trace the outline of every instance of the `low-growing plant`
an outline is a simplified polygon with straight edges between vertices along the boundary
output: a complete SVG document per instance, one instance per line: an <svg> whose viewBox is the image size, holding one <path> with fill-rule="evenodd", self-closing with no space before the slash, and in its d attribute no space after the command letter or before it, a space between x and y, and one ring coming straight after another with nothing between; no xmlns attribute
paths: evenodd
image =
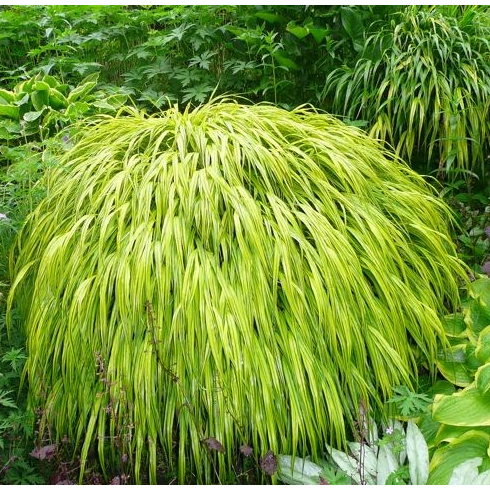
<svg viewBox="0 0 490 490"><path fill-rule="evenodd" d="M482 276L467 286L467 296L463 301L462 311L444 317L443 322L450 344L450 348L441 350L438 361L440 372L452 383L465 389L454 392L445 390L436 394L430 413L422 417L421 426L432 453L428 484L445 484L460 481L462 473L468 481L473 480L477 484L490 483L490 459L488 455L488 449L490 441L490 382L490 278Z"/></svg>
<svg viewBox="0 0 490 490"><path fill-rule="evenodd" d="M29 140L43 141L66 126L75 122L84 117L98 113L110 112L115 113L119 107L127 101L127 95L123 93L110 94L106 92L93 93L97 84L98 72L82 80L79 85L73 88L66 84L62 84L53 76L39 74L15 86L12 91L0 89L0 143L8 145L23 143Z"/></svg>
<svg viewBox="0 0 490 490"><path fill-rule="evenodd" d="M194 110L173 108L152 118L139 113L98 119L46 179L48 194L29 218L14 247L10 305L15 304L23 320L29 353L25 373L29 383L31 406L41 406L57 439L66 434L81 450L82 473L88 453L95 444L101 463L116 456L117 419L132 428L125 442L135 481L142 481L141 467L148 467L149 481L155 483L158 447L170 462L176 451L180 481L191 469L199 482L223 479L233 468L235 449L244 444L254 448L255 454L311 452L313 458L320 456L324 441L337 448L346 442L346 428L354 426L356 408L362 400L368 408L380 410L393 385L411 384L416 375L415 345L434 366L439 342L445 343L439 315L458 304L458 278L465 275L448 235L449 211L424 180L356 129L304 106L290 112L265 104L249 106L222 99ZM97 366L96 356L105 360L104 381Z"/></svg>

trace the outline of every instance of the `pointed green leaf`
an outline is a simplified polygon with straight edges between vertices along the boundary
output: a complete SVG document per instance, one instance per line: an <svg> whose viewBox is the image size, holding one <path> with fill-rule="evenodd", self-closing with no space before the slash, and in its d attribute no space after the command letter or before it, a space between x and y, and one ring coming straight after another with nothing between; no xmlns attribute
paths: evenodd
<svg viewBox="0 0 490 490"><path fill-rule="evenodd" d="M424 437L415 423L409 419L406 432L406 449L409 467L410 476L412 485L425 485L427 481L429 472L429 451Z"/></svg>

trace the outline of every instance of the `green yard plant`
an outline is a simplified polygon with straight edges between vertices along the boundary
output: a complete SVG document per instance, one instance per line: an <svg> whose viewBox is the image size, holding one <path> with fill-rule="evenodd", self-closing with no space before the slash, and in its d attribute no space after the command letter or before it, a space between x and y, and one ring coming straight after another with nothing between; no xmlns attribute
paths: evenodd
<svg viewBox="0 0 490 490"><path fill-rule="evenodd" d="M174 107L153 117L131 110L116 116L100 116L86 127L78 142L45 177L47 195L27 220L12 252L12 289L8 300L23 320L27 342L26 369L32 407L42 407L46 423L58 439L66 436L81 449L82 469L89 452L96 448L103 468L122 451L132 465L135 481L156 481L158 461L175 458L181 482L191 471L196 481L209 483L230 474L238 446L247 444L259 457L269 452L320 457L326 443L336 448L345 444L361 403L378 412L394 386L413 384L420 352L435 367L438 345L446 339L440 317L458 305L458 280L465 275L448 235L449 210L423 179L359 130L306 106L288 111L267 104L251 105L221 98L195 109Z"/></svg>
<svg viewBox="0 0 490 490"><path fill-rule="evenodd" d="M388 19L371 26L371 35L365 37L364 47L355 61L333 71L327 78L325 88L326 102L334 113L344 115L351 119L360 119L368 122L370 134L387 142L403 157L419 164L433 162L431 168L447 174L452 180L459 175L467 179L472 173L482 177L485 173L485 160L489 151L490 66L489 59L490 22L487 7L455 7L414 6L405 8Z"/></svg>

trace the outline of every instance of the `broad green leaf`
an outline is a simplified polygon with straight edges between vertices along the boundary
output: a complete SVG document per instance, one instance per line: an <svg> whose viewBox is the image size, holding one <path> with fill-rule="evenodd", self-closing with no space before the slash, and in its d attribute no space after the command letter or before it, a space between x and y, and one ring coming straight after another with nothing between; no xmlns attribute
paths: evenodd
<svg viewBox="0 0 490 490"><path fill-rule="evenodd" d="M448 483L450 485L471 485L474 480L478 477L479 473L478 469L482 462L482 457L476 457L468 460L462 463L455 468Z"/></svg>
<svg viewBox="0 0 490 490"><path fill-rule="evenodd" d="M55 88L51 87L49 91L49 103L54 109L59 110L66 107L68 103L66 97L60 92Z"/></svg>
<svg viewBox="0 0 490 490"><path fill-rule="evenodd" d="M10 105L1 105L0 103L0 116L6 116L14 120L18 120L19 116L19 108L18 106Z"/></svg>
<svg viewBox="0 0 490 490"><path fill-rule="evenodd" d="M468 309L465 316L465 321L471 329L478 336L486 327L490 326L490 309L483 301L480 297L472 300Z"/></svg>
<svg viewBox="0 0 490 490"><path fill-rule="evenodd" d="M483 364L490 362L490 325L481 331L479 335L477 340L474 354L477 360Z"/></svg>
<svg viewBox="0 0 490 490"><path fill-rule="evenodd" d="M357 461L353 458L342 451L336 449L326 444L327 453L331 456L331 458L335 464L351 478L356 484L360 484L361 480Z"/></svg>
<svg viewBox="0 0 490 490"><path fill-rule="evenodd" d="M480 367L477 371L475 375L475 379L476 385L481 394L490 394L490 362Z"/></svg>
<svg viewBox="0 0 490 490"><path fill-rule="evenodd" d="M427 445L423 435L415 423L409 419L406 432L406 449L409 466L410 477L412 485L425 485L427 481L429 473L429 453Z"/></svg>
<svg viewBox="0 0 490 490"><path fill-rule="evenodd" d="M283 66L289 69L298 69L298 65L293 60L289 58L285 55L285 51L281 50L283 51L275 51L272 55L277 62L280 66Z"/></svg>
<svg viewBox="0 0 490 490"><path fill-rule="evenodd" d="M464 426L457 426L441 424L435 438L435 444L438 445L442 442L448 442L450 443L457 439L463 435L468 431L468 428ZM490 434L490 427L477 427L474 429L485 433Z"/></svg>
<svg viewBox="0 0 490 490"><path fill-rule="evenodd" d="M296 25L294 22L290 22L286 28L288 32L289 32L299 39L302 39L306 37L309 33L309 29L305 27Z"/></svg>
<svg viewBox="0 0 490 490"><path fill-rule="evenodd" d="M6 105L10 103L14 102L15 98L14 94L10 91L0 88L0 105Z"/></svg>
<svg viewBox="0 0 490 490"><path fill-rule="evenodd" d="M474 371L468 366L466 350L468 344L457 344L459 345L452 346L440 352L437 361L437 367L443 376L452 383L458 386L465 387L469 385L473 381Z"/></svg>
<svg viewBox="0 0 490 490"><path fill-rule="evenodd" d="M49 91L50 87L50 85L44 81L40 80L33 83L32 90L35 91Z"/></svg>
<svg viewBox="0 0 490 490"><path fill-rule="evenodd" d="M97 84L96 80L95 81L87 82L82 85L79 85L68 94L67 100L68 104L81 100L83 101L84 97L92 91Z"/></svg>
<svg viewBox="0 0 490 490"><path fill-rule="evenodd" d="M490 425L490 393L483 394L473 385L451 396L443 395L436 395L433 406L433 419L442 423L450 425L470 427Z"/></svg>
<svg viewBox="0 0 490 490"><path fill-rule="evenodd" d="M42 115L44 111L42 110L38 110L40 111L33 111L25 113L23 116L24 121L31 122L36 120L40 118Z"/></svg>
<svg viewBox="0 0 490 490"><path fill-rule="evenodd" d="M265 12L261 11L256 13L255 12L255 16L270 23L281 22L284 18L278 14L270 12Z"/></svg>
<svg viewBox="0 0 490 490"><path fill-rule="evenodd" d="M31 99L33 106L36 111L40 111L49 104L49 95L47 91L43 90L41 91L35 91L31 93Z"/></svg>
<svg viewBox="0 0 490 490"><path fill-rule="evenodd" d="M476 298L480 298L483 304L488 310L490 313L490 278L486 277L481 277L474 281L469 285L468 290L472 296Z"/></svg>
<svg viewBox="0 0 490 490"><path fill-rule="evenodd" d="M353 44L356 51L361 51L363 46L364 28L361 16L359 12L349 7L341 7L341 19L343 27L351 38Z"/></svg>
<svg viewBox="0 0 490 490"><path fill-rule="evenodd" d="M466 326L463 314L459 313L454 314L445 316L441 320L444 328L447 335L452 337L463 338L465 337Z"/></svg>
<svg viewBox="0 0 490 490"><path fill-rule="evenodd" d="M319 44L324 40L327 35L329 31L325 29L309 26L308 29L309 32L312 36L316 42L318 44Z"/></svg>
<svg viewBox="0 0 490 490"><path fill-rule="evenodd" d="M430 464L430 472L427 485L447 485L452 475L455 468L466 461L473 458L479 457L483 459L488 459L487 451L490 440L490 435L476 430L469 430L451 443L436 450L433 455Z"/></svg>

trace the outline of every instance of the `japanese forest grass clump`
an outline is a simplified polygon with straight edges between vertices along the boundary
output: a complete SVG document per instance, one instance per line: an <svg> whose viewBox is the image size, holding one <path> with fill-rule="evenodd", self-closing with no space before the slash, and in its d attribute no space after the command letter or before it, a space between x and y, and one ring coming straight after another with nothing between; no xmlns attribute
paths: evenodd
<svg viewBox="0 0 490 490"><path fill-rule="evenodd" d="M10 300L25 320L28 354L26 369L32 406L42 406L46 424L59 439L65 435L81 446L82 461L95 446L103 465L121 449L128 456L137 482L148 469L150 482L156 482L157 459L177 457L180 480L192 471L198 481L208 482L229 473L239 445L248 444L260 458L268 451L319 456L325 442L341 447L361 403L379 408L392 386L411 383L417 371L415 345L434 367L438 341L445 341L439 316L458 301L458 279L463 273L447 233L448 210L418 175L384 152L372 139L329 116L304 107L290 112L268 105L247 106L222 99L181 114L176 107L153 117L138 113L96 120L46 180L48 194L29 218L14 248L13 285Z"/></svg>

